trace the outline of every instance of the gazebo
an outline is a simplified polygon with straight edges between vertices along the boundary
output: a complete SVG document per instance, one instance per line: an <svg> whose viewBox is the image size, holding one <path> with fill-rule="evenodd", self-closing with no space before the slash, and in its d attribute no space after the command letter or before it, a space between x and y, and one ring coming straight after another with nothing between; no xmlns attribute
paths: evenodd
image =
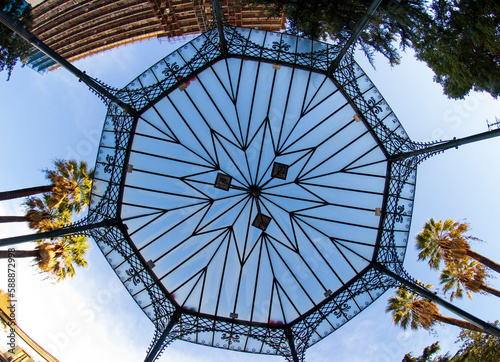
<svg viewBox="0 0 500 362"><path fill-rule="evenodd" d="M307 348L323 339L364 310L388 289L402 284L498 336L499 330L436 296L413 279L403 268L413 206L417 166L428 157L455 146L499 135L500 129L462 139L422 143L412 141L381 94L353 58L352 45L377 4L372 5L347 44L328 44L289 34L226 26L218 2L214 1L213 27L140 74L123 89L116 89L88 77L3 16L4 21L47 55L82 79L108 106L96 164L92 196L88 216L76 224L50 233L3 239L1 245L80 232L93 238L135 301L157 328L145 361L156 361L168 344L177 339L219 348L283 356L290 361L303 361Z"/></svg>

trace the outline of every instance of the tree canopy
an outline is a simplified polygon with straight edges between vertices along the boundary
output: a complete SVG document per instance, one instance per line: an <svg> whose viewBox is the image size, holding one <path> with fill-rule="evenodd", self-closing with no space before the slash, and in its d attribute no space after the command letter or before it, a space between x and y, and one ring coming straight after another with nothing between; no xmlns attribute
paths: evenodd
<svg viewBox="0 0 500 362"><path fill-rule="evenodd" d="M458 354L468 359L463 359L463 361L472 362L493 362L500 361L500 338L470 330L462 329L457 342L461 342L462 344ZM498 327L498 320L493 324Z"/></svg>
<svg viewBox="0 0 500 362"><path fill-rule="evenodd" d="M441 356L434 356L440 349L439 342L432 343L432 345L425 347L421 356L415 357L410 353L406 354L401 362L451 362L452 360L448 354Z"/></svg>
<svg viewBox="0 0 500 362"><path fill-rule="evenodd" d="M94 172L84 161L68 160L55 160L53 169L44 169L45 177L52 184L15 190L5 191L0 192L0 200L7 200L16 198L27 197L42 193L45 201L50 207L55 206L61 207L71 212L75 211L79 214L89 203Z"/></svg>
<svg viewBox="0 0 500 362"><path fill-rule="evenodd" d="M456 343L461 343L459 350L452 356L448 353L441 355L435 355L440 350L439 341L425 348L421 356L415 357L410 353L406 354L401 362L496 362L500 361L500 338L478 332L462 329ZM494 325L498 325L497 321Z"/></svg>
<svg viewBox="0 0 500 362"><path fill-rule="evenodd" d="M383 0L359 38L358 43L370 59L375 52L383 54L392 65L400 62L400 50L410 47L414 49L418 59L425 62L435 72L435 81L442 85L444 93L451 98L463 98L472 90L488 92L496 98L500 92L500 2L493 0L478 1L474 0L430 0ZM295 0L249 0L253 3L264 4L268 12L273 15L283 14L288 18L291 31L316 39L329 37L341 43L348 39L356 25L371 4L372 0L335 1L319 0L299 1Z"/></svg>
<svg viewBox="0 0 500 362"><path fill-rule="evenodd" d="M49 242L44 241L37 245L36 249L39 253L35 259L35 263L39 268L47 277L59 282L66 278L73 278L75 274L74 265L86 268L88 264L85 257L89 249L89 245L88 241L84 235L72 235L54 239Z"/></svg>
<svg viewBox="0 0 500 362"><path fill-rule="evenodd" d="M462 298L464 290L470 299L472 299L470 292L477 293L489 293L498 297L500 297L500 291L497 290L487 285L486 281L489 276L486 270L486 267L478 262L466 257L466 258L451 261L447 263L447 267L442 270L440 278L445 294L451 290L450 300L453 300L455 297Z"/></svg>
<svg viewBox="0 0 500 362"><path fill-rule="evenodd" d="M88 168L87 164L83 161L78 162L74 160L55 160L53 169L44 169L46 179L50 181L51 185L4 192L0 193L0 200L4 200L22 197L27 197L22 204L26 211L24 217L0 217L0 222L28 222L28 227L41 233L69 226L72 222L73 213L79 213L89 205L94 170ZM86 267L87 263L85 258L89 248L89 243L84 235L73 234L47 240L41 239L36 241L35 249L31 250L10 252L5 250L0 252L0 258L14 257L29 257L34 258L34 264L48 277L58 282L67 278L72 278L75 274L75 266ZM41 193L40 197L32 196Z"/></svg>
<svg viewBox="0 0 500 362"><path fill-rule="evenodd" d="M432 218L424 225L423 231L418 234L416 238L416 247L420 251L418 256L420 260L428 259L429 266L433 269L438 270L443 259L447 267L461 260L471 258L475 260L494 271L500 273L500 264L472 250L468 241L476 241L480 239L465 233L471 228L468 224L454 221L450 219L437 221Z"/></svg>
<svg viewBox="0 0 500 362"><path fill-rule="evenodd" d="M0 24L0 71L7 70L8 73L7 80L9 80L13 69L18 60L22 60L28 57L29 53L29 44L12 31L2 24ZM24 27L29 30L32 24L31 9L23 0L0 0L0 10L12 19L17 21Z"/></svg>
<svg viewBox="0 0 500 362"><path fill-rule="evenodd" d="M393 320L393 324L397 325L405 329L409 327L412 329L420 329L431 330L436 323L439 322L481 332L487 333L475 325L467 321L452 318L441 315L438 308L434 302L428 300L414 292L409 290L402 286L400 286L393 297L389 298L386 312L392 313ZM424 288L428 289L432 286L427 284Z"/></svg>
<svg viewBox="0 0 500 362"><path fill-rule="evenodd" d="M500 3L496 0L484 0L480 1L470 0L451 1L447 0L433 0L430 10L433 20L430 24L425 24L419 36L413 43L417 58L425 62L435 73L434 80L443 86L444 92L450 98L463 98L472 90L488 92L496 98L500 93Z"/></svg>
<svg viewBox="0 0 500 362"><path fill-rule="evenodd" d="M346 2L342 1L313 0L307 1L281 0L255 0L251 2L265 5L267 11L274 16L284 14L289 21L291 31L315 39L330 37L341 43L347 41L356 25L363 16L373 0L358 0ZM391 64L397 64L400 60L400 55L398 51L398 45L403 49L411 45L420 22L428 22L430 18L425 9L423 0L383 0L372 19L360 35L359 43L371 61L374 52L380 52L388 59Z"/></svg>

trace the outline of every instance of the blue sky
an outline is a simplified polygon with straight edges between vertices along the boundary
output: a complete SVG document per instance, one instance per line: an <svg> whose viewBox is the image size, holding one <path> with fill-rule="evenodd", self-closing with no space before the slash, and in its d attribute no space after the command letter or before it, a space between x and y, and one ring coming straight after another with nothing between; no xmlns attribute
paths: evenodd
<svg viewBox="0 0 500 362"><path fill-rule="evenodd" d="M18 323L26 332L63 362L98 360L141 361L155 330L151 323L121 285L94 243L87 270L79 270L75 279L55 285L45 279L25 260L18 262ZM10 82L4 82L6 74L1 73L0 98L0 189L5 190L32 186L46 183L40 170L49 166L55 158L81 158L94 165L106 108L99 99L64 69L40 75L28 68L16 67ZM416 253L411 241L428 218L467 220L472 226L474 235L486 242L474 245L475 250L495 260L500 260L500 247L495 227L500 203L498 155L500 140L493 139L477 144L464 146L433 157L419 166L413 220L405 266L412 275L427 283L438 284L436 273L429 271L427 265L416 261ZM369 65L363 55L358 54L357 59L390 105L412 139L416 141L424 141L462 137L487 130L485 119L493 121L496 115L500 116L500 103L487 95L474 93L462 101L452 101L443 96L440 86L432 82L432 72L410 55L404 55L402 65L390 68L383 59L376 59L376 71ZM334 355L338 361L400 361L406 352L413 350L418 353L426 346L438 339L443 341L443 350L451 349L459 330L453 327L437 327L438 338L426 332L405 332L393 326L389 316L384 313L388 293L343 327L308 350L306 357L308 361L331 361ZM77 67L115 87L119 88L180 45L152 40L123 47L79 61ZM159 361L281 361L280 357L260 356L207 348L177 341L166 350ZM464 300L456 304L486 320L496 319L495 297L476 295L474 301ZM30 232L22 225L0 225L0 236L23 234ZM0 206L0 215L23 214L16 202L2 202ZM7 264L0 260L0 288L6 289ZM499 279L491 279L491 286L500 288ZM30 249L33 245L25 244L18 249Z"/></svg>

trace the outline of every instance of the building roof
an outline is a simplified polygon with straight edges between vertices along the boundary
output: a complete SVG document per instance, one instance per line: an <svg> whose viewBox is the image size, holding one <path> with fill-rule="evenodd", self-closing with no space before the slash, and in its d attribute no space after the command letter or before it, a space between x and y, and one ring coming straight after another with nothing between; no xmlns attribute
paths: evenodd
<svg viewBox="0 0 500 362"><path fill-rule="evenodd" d="M210 0L171 0L165 1L143 0L105 0L90 2L82 0L45 0L34 8L32 12L34 20L32 33L66 59L72 61L121 45L154 37L161 38L172 38L202 33L211 27L212 20L212 8ZM267 17L259 6L243 6L241 2L236 0L230 0L222 7L228 22L232 25L278 31L284 28L284 18ZM53 62L46 66L54 67Z"/></svg>

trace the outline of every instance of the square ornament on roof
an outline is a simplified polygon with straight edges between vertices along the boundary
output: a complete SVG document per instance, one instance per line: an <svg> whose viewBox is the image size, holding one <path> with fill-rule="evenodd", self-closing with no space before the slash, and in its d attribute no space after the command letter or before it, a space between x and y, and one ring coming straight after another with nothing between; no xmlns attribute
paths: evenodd
<svg viewBox="0 0 500 362"><path fill-rule="evenodd" d="M258 228L264 231L266 230L272 218L259 212L256 216L252 224L253 226Z"/></svg>
<svg viewBox="0 0 500 362"><path fill-rule="evenodd" d="M285 180L287 175L288 169L289 166L281 163L275 162L273 166L272 173L272 175L270 175L274 178L277 178Z"/></svg>
<svg viewBox="0 0 500 362"><path fill-rule="evenodd" d="M223 190L228 191L231 185L232 177L228 175L222 173L218 173L216 179L215 183L215 187Z"/></svg>

